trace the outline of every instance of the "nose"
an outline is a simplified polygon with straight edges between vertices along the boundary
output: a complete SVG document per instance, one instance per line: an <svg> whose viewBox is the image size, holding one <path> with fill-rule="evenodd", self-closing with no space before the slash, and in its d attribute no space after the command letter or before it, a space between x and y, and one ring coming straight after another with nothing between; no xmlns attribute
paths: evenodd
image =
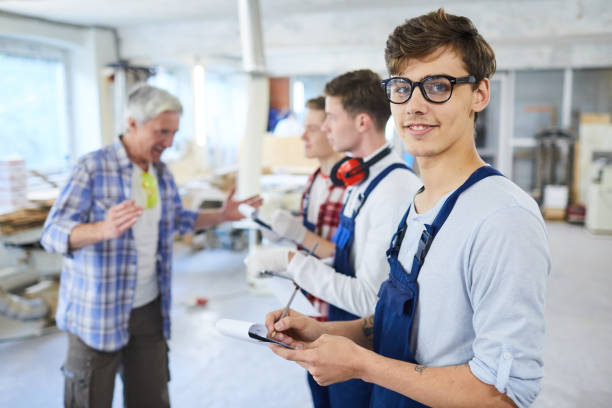
<svg viewBox="0 0 612 408"><path fill-rule="evenodd" d="M306 141L307 139L307 131L305 128L300 138L302 139L300 140Z"/></svg>
<svg viewBox="0 0 612 408"><path fill-rule="evenodd" d="M173 134L169 136L165 138L164 138L163 142L163 146L166 148L172 147L173 141L175 134Z"/></svg>
<svg viewBox="0 0 612 408"><path fill-rule="evenodd" d="M329 124L329 119L326 117L321 126L321 130L324 132L329 134L331 131Z"/></svg>
<svg viewBox="0 0 612 408"><path fill-rule="evenodd" d="M415 115L427 113L426 112L429 106L429 102L425 98L422 93L421 88L417 86L413 91L410 99L404 103L405 104L400 105L407 115Z"/></svg>

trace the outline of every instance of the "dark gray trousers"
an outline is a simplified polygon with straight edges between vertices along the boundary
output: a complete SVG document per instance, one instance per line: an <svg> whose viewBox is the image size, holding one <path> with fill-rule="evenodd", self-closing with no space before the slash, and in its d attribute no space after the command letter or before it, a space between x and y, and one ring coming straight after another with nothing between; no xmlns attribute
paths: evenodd
<svg viewBox="0 0 612 408"><path fill-rule="evenodd" d="M131 311L129 324L130 340L122 349L114 352L102 352L89 347L76 336L68 332L68 356L61 370L65 376L64 405L68 408L111 408L116 374L120 372L123 383L124 406L130 408L146 407L157 408L169 408L168 383L170 379L168 364L168 348L163 332L163 323L161 313L161 304L159 296L155 301Z"/></svg>

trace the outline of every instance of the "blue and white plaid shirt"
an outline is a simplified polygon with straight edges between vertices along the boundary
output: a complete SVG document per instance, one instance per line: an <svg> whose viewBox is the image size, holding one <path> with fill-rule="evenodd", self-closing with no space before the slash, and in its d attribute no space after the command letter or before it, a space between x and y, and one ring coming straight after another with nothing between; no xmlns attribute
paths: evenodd
<svg viewBox="0 0 612 408"><path fill-rule="evenodd" d="M131 228L118 238L100 242L73 251L69 249L69 237L73 228L81 224L103 221L109 208L131 197L131 181L133 166L120 140L111 145L83 156L76 165L67 184L53 206L45 223L41 243L46 250L63 254L64 258L56 317L57 326L78 336L88 345L97 350L110 351L118 350L129 341L128 325L137 281L137 254L135 241ZM173 234L177 231L184 233L193 230L198 213L184 209L172 176L165 164L155 163L162 212L159 224L158 247L156 257L156 270L161 297L165 337L170 337L171 271Z"/></svg>

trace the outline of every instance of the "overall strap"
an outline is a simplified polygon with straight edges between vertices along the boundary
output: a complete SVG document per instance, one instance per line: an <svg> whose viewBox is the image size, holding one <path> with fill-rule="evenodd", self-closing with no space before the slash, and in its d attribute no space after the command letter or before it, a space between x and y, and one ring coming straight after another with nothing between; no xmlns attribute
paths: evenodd
<svg viewBox="0 0 612 408"><path fill-rule="evenodd" d="M391 240L390 245L386 252L387 259L392 257L397 258L403 239L407 229L407 225L406 223L412 204L410 204L408 208L404 214L400 222L396 231L393 235ZM422 191L422 187L418 192Z"/></svg>
<svg viewBox="0 0 612 408"><path fill-rule="evenodd" d="M487 177L496 175L503 176L499 171L490 166L486 165L475 170L466 181L448 197L431 225L425 223L425 229L420 237L417 250L414 257L411 272L418 274L424 262L425 258L433 240L450 214L460 194L479 181Z"/></svg>
<svg viewBox="0 0 612 408"><path fill-rule="evenodd" d="M310 201L310 195L312 187L317 177L321 171L320 166L309 178L307 185L302 195L301 204L301 214L304 220L308 219L307 218L308 208Z"/></svg>
<svg viewBox="0 0 612 408"><path fill-rule="evenodd" d="M352 217L354 219L356 218L367 199L370 194L381 181L392 171L396 169L402 169L411 170L406 164L402 163L393 163L388 166L375 177L368 185L365 191L361 194L360 198L360 202L358 206L354 211Z"/></svg>

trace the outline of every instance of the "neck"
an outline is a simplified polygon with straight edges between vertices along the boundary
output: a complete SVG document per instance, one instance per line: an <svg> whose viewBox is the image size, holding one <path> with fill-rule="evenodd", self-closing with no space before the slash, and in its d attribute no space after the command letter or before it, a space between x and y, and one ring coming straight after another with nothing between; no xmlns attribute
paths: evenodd
<svg viewBox="0 0 612 408"><path fill-rule="evenodd" d="M318 158L319 164L321 169L321 173L327 176L328 175L330 174L331 169L335 163L337 163L343 156L342 154L333 152L331 155L322 158Z"/></svg>
<svg viewBox="0 0 612 408"><path fill-rule="evenodd" d="M424 187L424 191L415 198L415 207L419 213L425 212L431 208L446 194L456 189L477 169L485 164L478 154L474 145L472 143L471 148L449 154L441 154L434 157L418 157L417 160L419 166L420 174Z"/></svg>
<svg viewBox="0 0 612 408"><path fill-rule="evenodd" d="M132 142L134 138L134 136L131 131L126 131L121 139L121 140L126 150L128 156L131 162L138 166L144 171L148 171L149 162L145 159L139 158L134 147Z"/></svg>
<svg viewBox="0 0 612 408"><path fill-rule="evenodd" d="M373 132L364 134L360 143L355 148L350 150L350 153L355 157L363 158L369 156L384 145L386 142L383 132Z"/></svg>

